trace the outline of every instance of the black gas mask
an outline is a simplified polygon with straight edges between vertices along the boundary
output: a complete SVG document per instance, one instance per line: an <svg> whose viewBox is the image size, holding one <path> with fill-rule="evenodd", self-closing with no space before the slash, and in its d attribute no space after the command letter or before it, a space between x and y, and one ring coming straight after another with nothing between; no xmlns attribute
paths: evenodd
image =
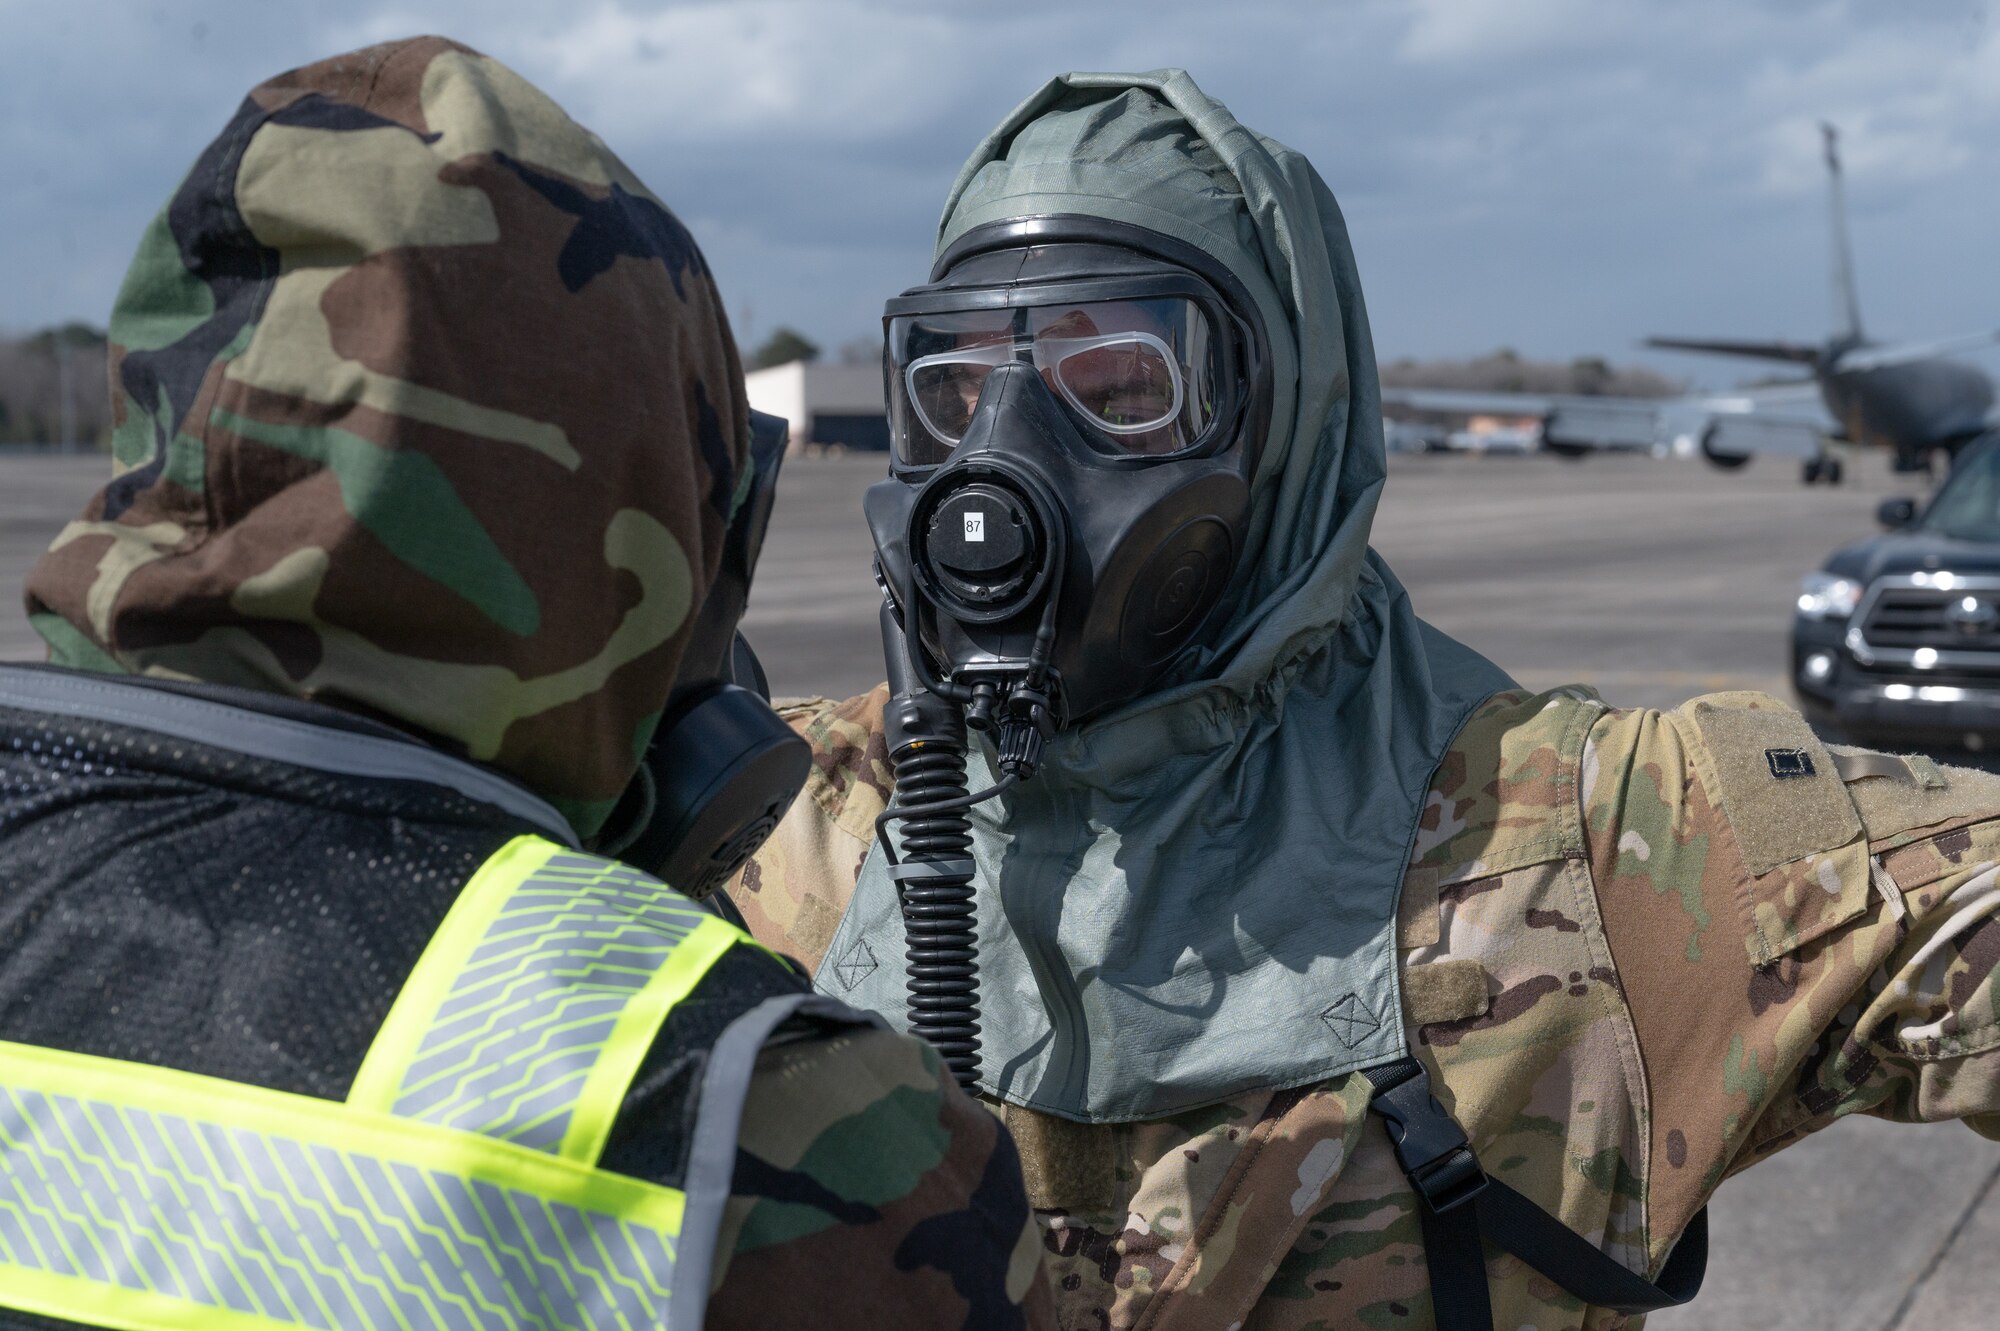
<svg viewBox="0 0 2000 1331"><path fill-rule="evenodd" d="M1002 223L971 232L938 261L935 280L886 304L886 374L894 457L890 479L870 489L865 503L883 580L919 682L964 704L974 730L1033 715L1044 733L1083 721L1149 689L1198 635L1228 585L1244 546L1252 477L1269 410L1268 368L1254 306L1237 282L1209 257L1154 233L1083 218Z"/></svg>
<svg viewBox="0 0 2000 1331"><path fill-rule="evenodd" d="M696 617L663 713L633 781L594 846L654 875L693 899L704 900L728 881L768 837L803 786L810 767L810 747L770 709L768 684L760 664L737 630L770 517L786 441L785 420L751 412L753 490L739 505L726 538L720 569Z"/></svg>
<svg viewBox="0 0 2000 1331"><path fill-rule="evenodd" d="M909 932L911 1024L935 1044L964 1084L977 1072L976 976L967 808L1036 773L1046 739L1151 689L1204 630L1243 558L1252 480L1269 419L1270 372L1261 322L1246 289L1213 258L1163 235L1094 218L1046 217L994 224L970 231L940 257L930 282L886 303L885 373L893 451L891 475L865 495L885 600L881 622L892 695L885 722L897 793L880 826ZM966 793L965 731L993 734L1001 784L976 796ZM887 827L903 822L900 849Z"/></svg>

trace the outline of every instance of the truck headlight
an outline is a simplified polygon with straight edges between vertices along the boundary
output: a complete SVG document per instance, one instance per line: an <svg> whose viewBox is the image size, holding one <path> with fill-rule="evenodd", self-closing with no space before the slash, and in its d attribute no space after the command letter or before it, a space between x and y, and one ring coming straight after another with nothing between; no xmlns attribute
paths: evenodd
<svg viewBox="0 0 2000 1331"><path fill-rule="evenodd" d="M1862 595L1862 586L1854 580L1822 572L1807 575L1802 581L1801 591L1796 604L1799 615L1809 619L1845 619L1853 613Z"/></svg>

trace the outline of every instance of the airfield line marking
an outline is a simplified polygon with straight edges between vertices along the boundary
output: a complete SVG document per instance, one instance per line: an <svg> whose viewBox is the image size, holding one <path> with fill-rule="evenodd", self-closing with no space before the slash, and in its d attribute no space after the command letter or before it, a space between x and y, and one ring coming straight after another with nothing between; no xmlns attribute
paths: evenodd
<svg viewBox="0 0 2000 1331"><path fill-rule="evenodd" d="M2000 1164L1996 1164L1985 1182L1967 1204L1930 1256L1923 1270L1907 1284L1901 1299L1881 1331L1901 1331L1919 1296L1983 1204L2000 1191Z"/></svg>

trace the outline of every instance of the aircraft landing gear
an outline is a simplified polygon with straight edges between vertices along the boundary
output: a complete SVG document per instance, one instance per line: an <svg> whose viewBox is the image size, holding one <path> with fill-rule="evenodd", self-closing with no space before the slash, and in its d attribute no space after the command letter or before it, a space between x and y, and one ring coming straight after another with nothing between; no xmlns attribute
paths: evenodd
<svg viewBox="0 0 2000 1331"><path fill-rule="evenodd" d="M1840 485L1844 477L1844 467L1840 458L1831 456L1819 456L1806 461L1802 468L1802 479L1804 484L1813 485L1823 481L1830 485Z"/></svg>

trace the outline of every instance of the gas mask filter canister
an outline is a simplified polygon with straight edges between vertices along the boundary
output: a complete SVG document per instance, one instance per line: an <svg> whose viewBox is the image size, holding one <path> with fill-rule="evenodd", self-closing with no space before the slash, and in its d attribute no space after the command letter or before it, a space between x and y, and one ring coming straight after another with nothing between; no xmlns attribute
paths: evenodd
<svg viewBox="0 0 2000 1331"><path fill-rule="evenodd" d="M631 783L594 847L656 875L697 902L714 897L720 914L733 913L718 891L766 840L802 788L810 767L810 748L772 710L761 666L737 630L775 497L776 478L785 452L786 430L782 419L751 412L753 487L737 506L725 541L721 566L694 623L661 719Z"/></svg>

